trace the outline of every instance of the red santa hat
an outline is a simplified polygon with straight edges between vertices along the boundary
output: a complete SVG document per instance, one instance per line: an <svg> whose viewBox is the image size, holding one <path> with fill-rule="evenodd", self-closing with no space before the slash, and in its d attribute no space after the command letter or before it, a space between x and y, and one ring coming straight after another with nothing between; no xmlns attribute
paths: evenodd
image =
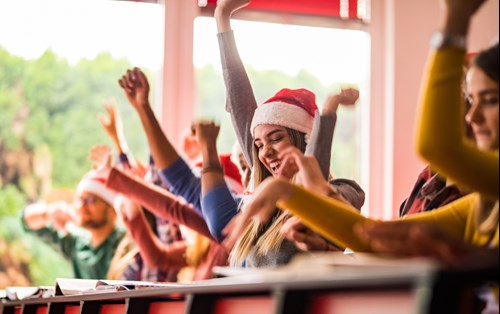
<svg viewBox="0 0 500 314"><path fill-rule="evenodd" d="M266 124L282 126L302 132L309 135L313 126L314 117L318 109L315 99L315 93L303 88L299 89L290 89L284 88L276 93L275 95L256 108L251 125L251 132L253 137L255 128L259 125Z"/></svg>
<svg viewBox="0 0 500 314"><path fill-rule="evenodd" d="M236 194L242 194L244 190L240 173L238 168L231 159L231 154L227 153L225 154L220 154L219 156L221 164L223 168L224 176L226 183L231 191Z"/></svg>
<svg viewBox="0 0 500 314"><path fill-rule="evenodd" d="M79 183L76 191L76 195L79 196L84 192L86 192L94 194L101 198L110 205L113 206L115 198L117 194L111 190L106 187L106 183L107 179L94 170L90 170L87 174L86 173Z"/></svg>

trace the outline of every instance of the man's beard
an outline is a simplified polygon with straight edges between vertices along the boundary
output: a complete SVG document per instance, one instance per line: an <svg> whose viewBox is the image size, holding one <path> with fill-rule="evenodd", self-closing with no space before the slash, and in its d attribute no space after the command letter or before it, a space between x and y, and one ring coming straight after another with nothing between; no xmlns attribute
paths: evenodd
<svg viewBox="0 0 500 314"><path fill-rule="evenodd" d="M99 229L107 225L107 219L102 219L99 221L91 219L88 220L83 222L82 222L81 226L87 229Z"/></svg>

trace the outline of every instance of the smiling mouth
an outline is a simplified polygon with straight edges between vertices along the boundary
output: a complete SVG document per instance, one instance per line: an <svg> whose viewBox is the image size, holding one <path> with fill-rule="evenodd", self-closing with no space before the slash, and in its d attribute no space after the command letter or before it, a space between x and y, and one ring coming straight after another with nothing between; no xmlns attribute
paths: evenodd
<svg viewBox="0 0 500 314"><path fill-rule="evenodd" d="M271 162L269 165L273 173L277 173L280 168L281 162L282 161L273 161L275 162Z"/></svg>

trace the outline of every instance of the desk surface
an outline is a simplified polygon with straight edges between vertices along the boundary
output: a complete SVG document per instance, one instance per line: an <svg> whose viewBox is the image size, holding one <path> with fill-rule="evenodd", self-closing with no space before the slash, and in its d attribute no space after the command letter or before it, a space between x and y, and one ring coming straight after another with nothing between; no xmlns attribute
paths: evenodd
<svg viewBox="0 0 500 314"><path fill-rule="evenodd" d="M223 313L244 313L244 308L254 313L331 313L333 308L338 313L355 313L361 309L369 308L371 313L390 313L389 309L396 313L417 313L426 308L431 294L437 267L428 263L418 262L398 265L312 267L300 270L288 268L277 270L266 270L244 271L240 275L197 282L190 284L138 289L129 291L105 292L3 302L2 314L21 313L27 309L31 309L31 313L65 314L74 311L85 313L82 309L92 307L87 313L137 313L130 310L134 304L141 304L139 313L163 313L165 306L174 306L178 309L172 313Z"/></svg>

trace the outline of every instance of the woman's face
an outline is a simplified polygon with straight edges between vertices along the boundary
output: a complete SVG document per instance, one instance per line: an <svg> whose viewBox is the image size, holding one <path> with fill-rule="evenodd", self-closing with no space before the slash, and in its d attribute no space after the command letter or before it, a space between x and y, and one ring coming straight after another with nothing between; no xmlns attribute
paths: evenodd
<svg viewBox="0 0 500 314"><path fill-rule="evenodd" d="M293 145L287 132L286 128L274 125L263 124L256 127L254 131L254 143L258 151L258 156L259 160L274 177L279 173L281 162L277 155L284 149Z"/></svg>
<svg viewBox="0 0 500 314"><path fill-rule="evenodd" d="M499 139L498 135L499 131L499 94L498 83L487 76L479 67L472 66L467 73L466 79L467 99L471 107L466 114L466 122L471 126L476 144L481 150L497 150L499 146Z"/></svg>

